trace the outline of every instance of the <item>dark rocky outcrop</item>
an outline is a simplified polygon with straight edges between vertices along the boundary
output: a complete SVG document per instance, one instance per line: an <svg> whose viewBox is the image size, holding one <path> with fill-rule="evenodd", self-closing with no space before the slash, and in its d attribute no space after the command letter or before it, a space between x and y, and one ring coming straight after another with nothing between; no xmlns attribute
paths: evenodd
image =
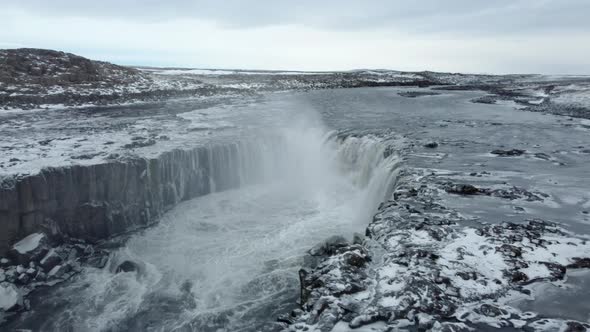
<svg viewBox="0 0 590 332"><path fill-rule="evenodd" d="M526 151L525 150L517 149L504 150L500 149L496 149L496 150L491 151L491 154L497 155L502 157L517 156L523 155Z"/></svg>
<svg viewBox="0 0 590 332"><path fill-rule="evenodd" d="M12 49L0 50L0 82L13 85L34 84L42 86L54 85L65 86L77 84L110 84L133 83L142 76L139 71L132 68L120 66L105 62L91 60L74 54L44 49L20 48L22 49Z"/></svg>
<svg viewBox="0 0 590 332"><path fill-rule="evenodd" d="M58 168L45 168L40 173L4 181L0 187L0 257L7 253L11 245L30 234L41 231L58 241L64 237L78 238L93 242L140 227L144 227L154 222L162 213L181 201L212 192L238 187L240 181L237 169L229 167L228 163L238 159L238 149L234 144L203 146L188 150L175 150L161 154L157 159L136 158L109 161L99 164L84 166L80 165Z"/></svg>
<svg viewBox="0 0 590 332"><path fill-rule="evenodd" d="M528 315L500 301L496 301L510 292L530 293L529 285L534 282L564 280L567 270L588 267L590 248L586 240L574 236L554 223L538 219L492 224L469 221L459 212L447 206L440 195L451 188L458 193L474 195L484 194L503 199L513 199L488 190L469 185L452 185L437 179L438 175L425 171L406 169L401 174L392 200L383 203L366 230L367 238L357 245L333 240L309 252L313 263L300 271L302 311L293 311L288 319L282 320L287 331L332 331L338 323L352 330L378 321L384 326L383 330L411 330L460 331L477 330L482 325L522 328L544 324L543 319ZM588 324L554 319L552 325L583 329ZM529 199L524 195L518 199ZM470 225L463 228L458 225Z"/></svg>

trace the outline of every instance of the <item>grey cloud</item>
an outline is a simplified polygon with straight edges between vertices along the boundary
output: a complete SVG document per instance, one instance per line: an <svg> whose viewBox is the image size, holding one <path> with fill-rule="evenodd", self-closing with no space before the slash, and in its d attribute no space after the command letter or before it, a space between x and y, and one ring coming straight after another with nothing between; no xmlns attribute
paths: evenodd
<svg viewBox="0 0 590 332"><path fill-rule="evenodd" d="M322 1L304 0L296 1L264 0L250 1L228 0L224 1L182 0L159 1L151 0L113 0L91 1L69 0L23 0L7 5L41 15L67 15L87 17L114 17L131 21L160 22L178 18L190 19L211 20L221 26L237 28L251 28L289 24L298 24L316 28L344 30L357 30L377 28L390 28L400 32L482 34L503 34L553 30L552 31L573 29L590 31L590 21L584 17L590 10L590 3L586 0L496 0L492 1L470 0L429 0L415 1L371 0L360 1L344 0L326 0Z"/></svg>

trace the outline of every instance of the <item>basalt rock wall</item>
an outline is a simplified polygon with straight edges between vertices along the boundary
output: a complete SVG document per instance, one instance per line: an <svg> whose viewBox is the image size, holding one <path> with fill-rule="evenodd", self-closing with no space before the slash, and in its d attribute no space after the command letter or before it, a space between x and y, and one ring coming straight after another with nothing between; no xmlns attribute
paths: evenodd
<svg viewBox="0 0 590 332"><path fill-rule="evenodd" d="M239 167L230 167L231 162L238 162L239 152L237 145L228 144L196 147L192 149L167 151L155 159L135 158L123 160L115 160L93 165L80 165L56 168L47 168L36 174L4 182L0 190L0 255L4 255L15 242L33 232L42 231L57 238L66 236L95 241L154 223L161 214L181 201L217 191L238 187L241 181Z"/></svg>

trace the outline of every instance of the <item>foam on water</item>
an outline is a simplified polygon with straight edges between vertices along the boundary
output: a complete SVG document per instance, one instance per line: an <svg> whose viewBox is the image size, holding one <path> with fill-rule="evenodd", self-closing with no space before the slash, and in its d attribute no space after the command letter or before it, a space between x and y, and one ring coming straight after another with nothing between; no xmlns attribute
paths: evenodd
<svg viewBox="0 0 590 332"><path fill-rule="evenodd" d="M305 251L329 236L340 234L350 237L355 232L362 232L377 206L391 190L399 161L396 156L386 154L387 145L376 136L342 137L328 133L318 121L298 120L274 130L268 136L241 141L233 146L238 152L238 158L231 159L222 150L212 151L209 157L217 172L240 178L241 188L218 192L182 203L164 216L158 225L131 237L125 247L114 251L105 269L87 269L79 276L49 295L63 306L55 310L43 324L43 330L147 330L246 331L271 329L277 315L295 307L299 286L297 274ZM117 264L129 259L139 265L139 272L115 273ZM219 183L213 183L211 187L223 190Z"/></svg>

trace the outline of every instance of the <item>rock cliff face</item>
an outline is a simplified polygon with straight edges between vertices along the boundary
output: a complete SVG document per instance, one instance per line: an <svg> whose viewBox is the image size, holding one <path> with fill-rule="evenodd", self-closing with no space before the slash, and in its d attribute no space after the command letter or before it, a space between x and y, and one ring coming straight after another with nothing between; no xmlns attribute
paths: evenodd
<svg viewBox="0 0 590 332"><path fill-rule="evenodd" d="M232 161L236 162L239 154L237 145L228 144L197 147L189 150L175 150L161 154L158 158L148 159L138 158L115 161L93 165L43 169L40 173L4 182L0 190L0 224L3 230L0 234L0 255L4 255L13 243L33 232L42 231L56 238L71 237L94 241L151 224L163 212L181 201L213 192L237 187L240 183L239 168L226 166Z"/></svg>

